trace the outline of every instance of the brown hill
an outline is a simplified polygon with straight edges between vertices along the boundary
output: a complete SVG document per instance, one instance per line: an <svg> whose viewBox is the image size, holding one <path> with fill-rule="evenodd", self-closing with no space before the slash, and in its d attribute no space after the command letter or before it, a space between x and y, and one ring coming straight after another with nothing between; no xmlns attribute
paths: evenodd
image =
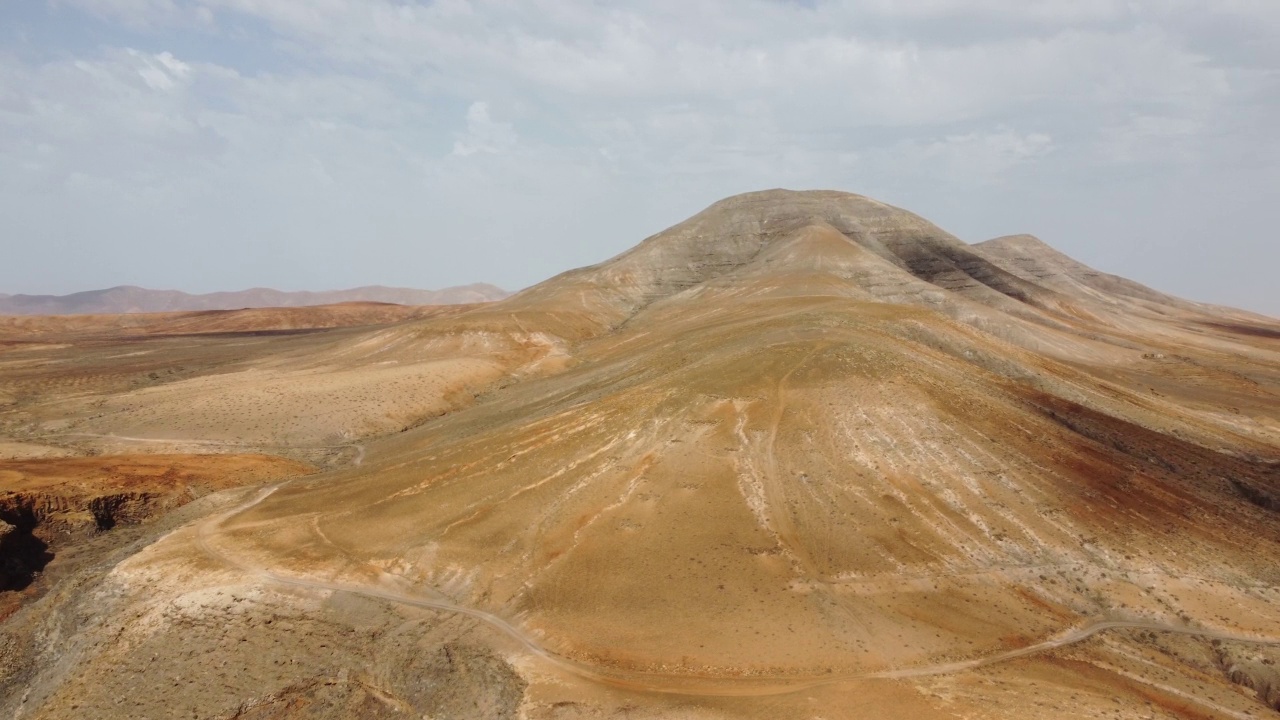
<svg viewBox="0 0 1280 720"><path fill-rule="evenodd" d="M71 668L43 674L26 700L37 718L77 711L106 716L125 691L143 708L166 706L168 686L136 683L137 657L156 657L180 679L213 658L226 662L183 696L206 715L271 716L264 696L280 707L379 708L388 715L457 715L454 700L521 717L1069 717L1160 712L1180 718L1266 713L1280 638L1280 524L1280 322L1186 302L1092 270L1024 237L969 246L914 214L849 193L769 191L730 198L603 264L569 272L491 306L377 329L274 341L239 372L201 375L138 391L28 399L24 417L45 430L176 440L175 426L213 443L266 443L249 422L263 412L274 429L303 406L308 416L277 443L298 443L364 425L351 438L387 432L375 418L393 411L404 431L361 443L358 464L248 496L241 507L171 534L113 571L116 616L150 618L115 647L85 649ZM330 661L307 653L343 633L316 629L310 638L264 623L282 613L330 622L378 645L380 660L355 638L336 645L353 670L334 683ZM398 367L407 385L388 386L385 367ZM196 417L214 399L235 409ZM357 408L339 388L359 388Z"/></svg>
<svg viewBox="0 0 1280 720"><path fill-rule="evenodd" d="M314 306L353 302L370 302L406 305L432 305L492 302L510 294L492 285L477 283L438 290L423 290L377 286L369 286L345 290L318 292L286 292L265 288L256 288L242 291L195 294L169 290L154 290L132 286L122 286L61 296L43 295L0 295L0 315L52 315L144 313Z"/></svg>

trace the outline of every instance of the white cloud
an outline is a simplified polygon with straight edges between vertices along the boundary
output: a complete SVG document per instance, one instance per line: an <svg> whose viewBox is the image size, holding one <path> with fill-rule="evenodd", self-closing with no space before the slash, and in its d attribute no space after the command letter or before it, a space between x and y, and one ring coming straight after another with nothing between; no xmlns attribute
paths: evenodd
<svg viewBox="0 0 1280 720"><path fill-rule="evenodd" d="M174 0L50 0L51 6L77 8L99 18L115 21L134 29L147 29L178 25L193 25L208 24L212 19L210 14L191 4Z"/></svg>
<svg viewBox="0 0 1280 720"><path fill-rule="evenodd" d="M210 245L234 237L339 248L351 237L377 238L398 252L422 252L427 235L470 238L454 260L423 263L432 275L396 282L431 285L482 277L515 286L556 269L599 259L724 194L766 186L834 186L888 196L927 215L961 206L1000 205L1014 189L1056 188L1014 210L1052 219L1060 197L1086 203L1168 183L1234 185L1238 172L1273 178L1280 154L1270 127L1280 102L1276 80L1280 4L1263 0L1174 0L1156 5L1120 0L944 0L798 3L755 0L595 4L564 0L469 2L465 0L59 0L57 22L75 22L81 11L130 30L94 46L0 56L0 209L6 235L34 228L72 238L88 235L31 203L75 209L95 231L120 243L179 234ZM483 254L525 232L544 232L546 262L496 270ZM330 286L358 265L370 274L351 281L388 282L374 257L313 269ZM961 230L981 234L991 213L956 214ZM1153 213L1170 202L1167 188L1141 198ZM13 269L9 282L33 273Z"/></svg>
<svg viewBox="0 0 1280 720"><path fill-rule="evenodd" d="M1012 169L1053 152L1053 137L1043 133L1021 133L1008 128L998 128L988 132L972 132L925 140L910 139L876 151L868 159L879 172L905 171L915 177L929 177L952 184L999 183Z"/></svg>
<svg viewBox="0 0 1280 720"><path fill-rule="evenodd" d="M1204 123L1194 118L1139 114L1135 114L1105 129L1099 139L1097 149L1100 163L1123 165L1146 163L1166 164L1173 160L1194 162L1197 151L1197 136L1206 130Z"/></svg>
<svg viewBox="0 0 1280 720"><path fill-rule="evenodd" d="M157 55L149 55L130 49L126 51L133 57L140 61L140 65L137 71L139 75L148 86L155 90L166 91L171 91L188 80L191 73L191 67L175 58L168 52L163 52Z"/></svg>
<svg viewBox="0 0 1280 720"><path fill-rule="evenodd" d="M466 114L466 131L460 134L453 147L453 155L467 156L478 152L493 154L501 152L516 142L516 135L512 125L494 120L490 117L488 103L477 101L470 105Z"/></svg>

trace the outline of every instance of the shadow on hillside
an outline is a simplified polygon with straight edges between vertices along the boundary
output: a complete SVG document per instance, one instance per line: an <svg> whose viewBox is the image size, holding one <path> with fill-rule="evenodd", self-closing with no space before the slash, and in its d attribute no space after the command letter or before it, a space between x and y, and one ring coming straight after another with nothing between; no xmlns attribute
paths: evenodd
<svg viewBox="0 0 1280 720"><path fill-rule="evenodd" d="M34 516L21 513L0 513L0 520L7 526L0 526L0 591L20 591L29 586L50 561L55 557L46 542L31 534L37 523Z"/></svg>

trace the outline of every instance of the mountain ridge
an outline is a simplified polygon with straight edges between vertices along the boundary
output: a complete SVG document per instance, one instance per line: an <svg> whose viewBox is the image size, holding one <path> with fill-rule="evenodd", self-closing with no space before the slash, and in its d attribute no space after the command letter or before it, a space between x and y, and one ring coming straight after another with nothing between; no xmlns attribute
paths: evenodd
<svg viewBox="0 0 1280 720"><path fill-rule="evenodd" d="M36 315L111 314L217 310L276 307L298 307L355 302L378 302L405 305L433 305L490 302L507 297L510 293L486 282L431 290L378 286L366 286L336 291L281 291L269 288L251 288L246 290L193 294L175 290L157 290L127 285L62 295L0 294L0 315Z"/></svg>

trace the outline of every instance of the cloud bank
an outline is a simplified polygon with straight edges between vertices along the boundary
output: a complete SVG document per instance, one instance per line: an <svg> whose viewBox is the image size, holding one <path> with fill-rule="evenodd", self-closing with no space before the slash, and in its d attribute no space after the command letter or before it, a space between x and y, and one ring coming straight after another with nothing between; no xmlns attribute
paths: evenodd
<svg viewBox="0 0 1280 720"><path fill-rule="evenodd" d="M258 285L317 289L374 283L432 287L483 280L518 289L562 270L607 258L728 194L769 187L847 189L908 207L970 241L1029 231L1087 262L1186 296L1280 314L1268 267L1280 266L1280 246L1272 235L1280 217L1280 144L1272 126L1280 108L1280 4L1265 0L1012 2L1000 0L839 3L755 0L594 4L560 0L413 3L370 0L61 0L0 5L0 227L8 261L0 265L0 292L64 292L124 283L207 291Z"/></svg>

